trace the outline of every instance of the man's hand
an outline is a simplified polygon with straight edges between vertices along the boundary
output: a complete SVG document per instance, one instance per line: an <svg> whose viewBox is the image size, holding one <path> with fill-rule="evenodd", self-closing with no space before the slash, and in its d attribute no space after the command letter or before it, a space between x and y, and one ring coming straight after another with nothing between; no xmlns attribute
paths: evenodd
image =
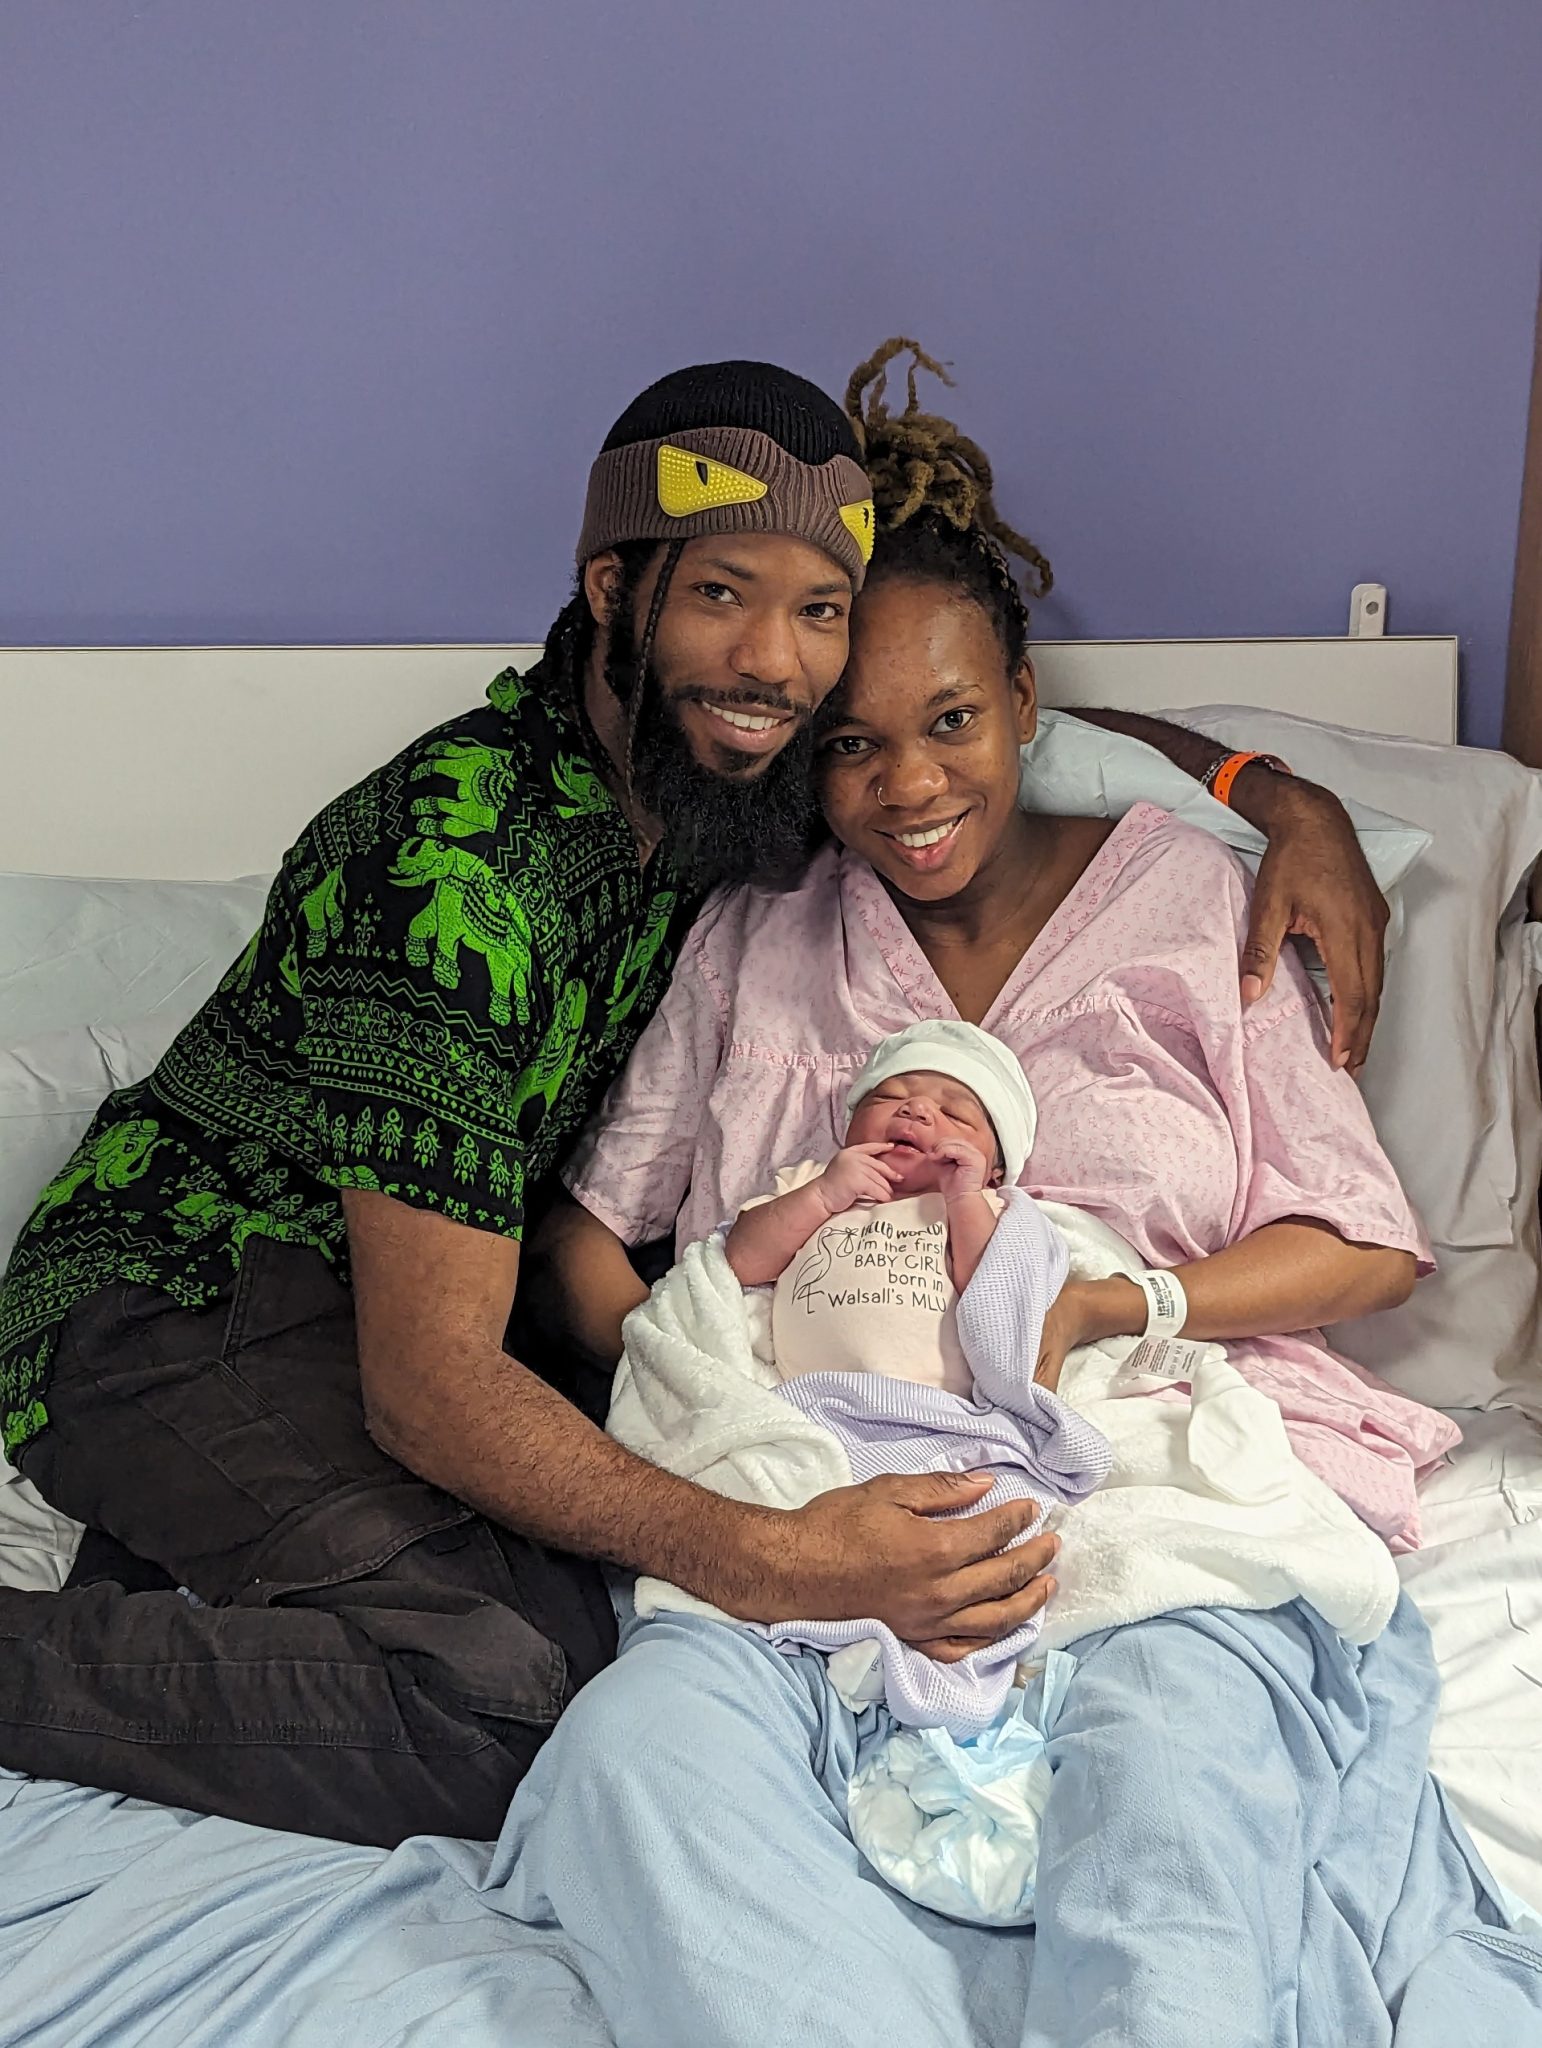
<svg viewBox="0 0 1542 2048"><path fill-rule="evenodd" d="M889 1159L895 1148L889 1141L873 1141L846 1147L835 1154L819 1178L817 1186L829 1216L834 1217L859 1204L878 1205L891 1201L901 1171Z"/></svg>
<svg viewBox="0 0 1542 2048"><path fill-rule="evenodd" d="M1311 937L1323 958L1333 997L1332 1059L1356 1072L1364 1061L1374 1027L1382 987L1383 939L1389 914L1341 804L1329 791L1256 762L1243 766L1233 784L1229 804L1269 839L1254 894L1251 924L1242 962L1243 1003L1256 1002L1270 986L1281 943L1289 932ZM1084 708L1076 715L1085 722L1127 735L1153 747L1194 779L1201 780L1230 750L1212 739L1143 714Z"/></svg>
<svg viewBox="0 0 1542 2048"><path fill-rule="evenodd" d="M1342 804L1327 789L1250 764L1239 773L1232 806L1269 836L1253 893L1249 928L1241 959L1243 1004L1255 1003L1270 987L1283 939L1292 934L1311 938L1322 957L1333 997L1331 1057L1334 1065L1357 1073L1365 1060L1376 1021L1383 983L1385 933L1389 912Z"/></svg>
<svg viewBox="0 0 1542 2048"><path fill-rule="evenodd" d="M1004 1637L1040 1610L1055 1588L1044 1574L1060 1546L1058 1537L1040 1536L1009 1550L1005 1547L1042 1519L1041 1503L1018 1500L977 1515L937 1520L982 1499L993 1482L984 1475L932 1474L883 1477L823 1494L799 1510L766 1517L762 1569L749 1581L707 1595L744 1619L762 1621L875 1619L888 1625L901 1639L941 1661L955 1661Z"/></svg>

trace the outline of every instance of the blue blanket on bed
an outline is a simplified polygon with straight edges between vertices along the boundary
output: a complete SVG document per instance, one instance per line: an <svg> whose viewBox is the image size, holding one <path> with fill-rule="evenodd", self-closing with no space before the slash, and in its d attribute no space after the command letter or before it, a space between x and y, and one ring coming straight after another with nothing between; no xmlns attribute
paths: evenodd
<svg viewBox="0 0 1542 2048"><path fill-rule="evenodd" d="M1515 1933L1424 1768L1437 1685L1424 1626L1406 1599L1382 1639L1356 1653L1306 1611L1182 1613L1087 1639L1053 1737L1055 1784L1045 1819L1037 1934L959 1927L895 1897L865 1869L843 1829L844 1788L859 1751L884 1725L839 1707L816 1656L785 1658L751 1635L684 1615L632 1626L621 1662L579 1697L520 1795L496 1846L421 1839L390 1854L288 1837L0 1773L0 2042L11 2048L523 2048L802 2048L809 2041L911 2048L1319 2048L1542 2047L1542 1949Z"/></svg>

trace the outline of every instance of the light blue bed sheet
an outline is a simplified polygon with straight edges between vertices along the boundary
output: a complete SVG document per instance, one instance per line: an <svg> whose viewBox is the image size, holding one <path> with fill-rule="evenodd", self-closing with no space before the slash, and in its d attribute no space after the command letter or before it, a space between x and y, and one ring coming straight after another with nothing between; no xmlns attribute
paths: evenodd
<svg viewBox="0 0 1542 2048"><path fill-rule="evenodd" d="M422 1837L389 1854L190 1815L109 1794L0 1773L0 2042L7 2048L342 2048L592 2048L610 2048L612 2036L599 2018L567 1940L523 1928L498 1912L481 1890L492 1846Z"/></svg>
<svg viewBox="0 0 1542 2048"><path fill-rule="evenodd" d="M845 1787L880 1710L854 1718L834 1699L820 1659L779 1656L759 1637L686 1615L628 1626L622 1659L581 1694L520 1791L497 1846L421 1838L389 1853L276 1834L0 1772L0 2048L679 2048L1112 2048L1542 2048L1542 1945L1517 1933L1424 1769L1437 1682L1424 1626L1408 1601L1366 1653L1353 1652L1307 1611L1182 1613L1084 1640L1055 1731L1034 1933L962 1927L899 1899L862 1866L843 1825Z"/></svg>

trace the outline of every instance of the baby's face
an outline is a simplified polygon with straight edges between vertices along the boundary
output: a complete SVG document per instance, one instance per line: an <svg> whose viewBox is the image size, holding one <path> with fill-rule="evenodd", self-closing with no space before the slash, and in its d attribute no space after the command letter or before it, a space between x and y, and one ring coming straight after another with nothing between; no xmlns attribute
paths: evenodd
<svg viewBox="0 0 1542 2048"><path fill-rule="evenodd" d="M979 1098L963 1083L945 1075L919 1072L891 1077L861 1101L851 1120L845 1142L849 1145L884 1142L896 1148L887 1156L890 1164L902 1167L902 1178L893 1190L896 1198L933 1191L940 1181L936 1150L950 1140L964 1140L980 1151L988 1163L992 1184L1000 1178L1000 1159L993 1127Z"/></svg>

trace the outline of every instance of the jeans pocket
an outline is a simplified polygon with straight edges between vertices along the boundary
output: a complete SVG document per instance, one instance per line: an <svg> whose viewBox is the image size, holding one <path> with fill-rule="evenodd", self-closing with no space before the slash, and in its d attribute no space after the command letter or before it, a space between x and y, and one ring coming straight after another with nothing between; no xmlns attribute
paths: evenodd
<svg viewBox="0 0 1542 2048"><path fill-rule="evenodd" d="M346 1541L308 1525L305 1553L282 1542L264 1562L266 1572L290 1572L288 1579L268 1577L245 1598L264 1596L276 1604L321 1608L345 1618L438 1699L451 1699L481 1715L543 1728L554 1723L571 1691L565 1654L527 1610L533 1605L508 1569L499 1538L484 1519L441 1495L442 1511L431 1527L432 1491L405 1479L386 1516L369 1519L369 1502L353 1495L353 1527ZM375 1539L392 1543L388 1554L371 1558L356 1571L302 1581L292 1575L326 1554L363 1553L372 1527ZM336 1509L349 1512L347 1498Z"/></svg>

